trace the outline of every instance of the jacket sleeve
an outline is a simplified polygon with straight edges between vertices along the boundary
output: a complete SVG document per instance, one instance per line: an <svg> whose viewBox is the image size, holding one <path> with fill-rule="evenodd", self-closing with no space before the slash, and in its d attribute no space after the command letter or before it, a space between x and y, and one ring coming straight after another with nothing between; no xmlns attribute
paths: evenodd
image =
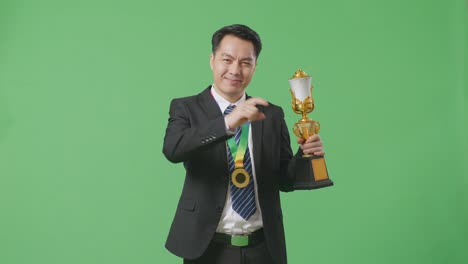
<svg viewBox="0 0 468 264"><path fill-rule="evenodd" d="M201 148L210 146L212 144L224 140L228 137L224 121L224 117L220 116L214 119L209 120L198 117L198 121L196 125L192 121L194 113L188 109L187 101L182 99L175 99L171 101L168 122L164 139L163 149L163 153L168 160L174 163L186 161L190 159Z"/></svg>

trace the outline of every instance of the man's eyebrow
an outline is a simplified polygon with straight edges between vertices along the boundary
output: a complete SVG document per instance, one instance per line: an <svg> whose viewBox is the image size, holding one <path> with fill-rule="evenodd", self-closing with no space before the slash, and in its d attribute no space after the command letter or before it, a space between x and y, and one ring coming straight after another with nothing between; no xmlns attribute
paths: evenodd
<svg viewBox="0 0 468 264"><path fill-rule="evenodd" d="M229 54L225 53L222 53L221 56L226 56L231 58L235 58Z"/></svg>
<svg viewBox="0 0 468 264"><path fill-rule="evenodd" d="M246 58L241 58L240 61L253 61L255 60L251 57L244 57ZM226 56L233 59L235 58L231 55L226 53L221 53L221 56Z"/></svg>
<svg viewBox="0 0 468 264"><path fill-rule="evenodd" d="M255 60L251 57L244 57L246 58L242 58L239 60L244 61L253 61Z"/></svg>

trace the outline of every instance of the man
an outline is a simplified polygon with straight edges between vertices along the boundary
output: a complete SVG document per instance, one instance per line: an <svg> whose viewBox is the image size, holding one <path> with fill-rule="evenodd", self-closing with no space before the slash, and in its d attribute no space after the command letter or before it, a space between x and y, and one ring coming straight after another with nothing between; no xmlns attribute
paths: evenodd
<svg viewBox="0 0 468 264"><path fill-rule="evenodd" d="M230 25L222 28L214 33L212 40L212 52L210 60L214 83L198 95L172 100L170 108L170 115L164 141L163 152L168 160L175 163L183 162L186 172L185 182L166 244L167 249L176 255L184 258L184 263L228 263L283 264L287 262L285 241L279 191L293 191L291 172L294 168L295 161L290 146L290 140L282 109L261 98L247 96L245 91L253 76L262 45L258 34L247 26L241 25ZM315 135L305 141L298 138L300 147L297 155L307 154L325 155L319 135Z"/></svg>

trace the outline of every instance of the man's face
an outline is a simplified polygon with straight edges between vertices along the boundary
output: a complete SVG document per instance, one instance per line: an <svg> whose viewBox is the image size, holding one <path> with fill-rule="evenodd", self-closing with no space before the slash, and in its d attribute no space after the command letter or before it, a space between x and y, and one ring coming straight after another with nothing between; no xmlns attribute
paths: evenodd
<svg viewBox="0 0 468 264"><path fill-rule="evenodd" d="M235 101L241 97L254 74L256 66L256 58L253 44L250 42L236 37L232 35L225 35L221 41L216 52L210 56L210 65L213 73L213 77L216 91L228 100Z"/></svg>

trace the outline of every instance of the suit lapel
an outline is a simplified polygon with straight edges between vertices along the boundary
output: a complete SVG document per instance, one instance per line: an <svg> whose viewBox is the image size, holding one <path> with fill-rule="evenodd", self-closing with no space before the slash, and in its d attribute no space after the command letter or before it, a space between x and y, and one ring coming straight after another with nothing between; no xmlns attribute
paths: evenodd
<svg viewBox="0 0 468 264"><path fill-rule="evenodd" d="M262 136L263 132L263 126L264 122L262 121L251 122L252 132L252 137L254 161L256 172L257 179L260 175L259 171L261 171L260 167L261 161L262 142L263 138Z"/></svg>
<svg viewBox="0 0 468 264"><path fill-rule="evenodd" d="M222 116L221 110L210 92L211 86L210 86L198 95L198 102L208 119L214 119L218 118ZM225 143L223 144L217 144L216 148L213 151L214 157L220 161L220 164L226 164L223 166L218 168L221 170L215 173L217 175L228 175L229 173L227 157L227 147ZM227 186L227 182L228 178L226 177L219 177L220 182L221 186Z"/></svg>
<svg viewBox="0 0 468 264"><path fill-rule="evenodd" d="M218 117L222 115L221 111L218 105L211 94L210 90L212 86L209 86L209 87L199 94L198 99L199 99L199 103L201 106L203 110L209 119L213 119Z"/></svg>
<svg viewBox="0 0 468 264"><path fill-rule="evenodd" d="M260 121L255 121L251 123L252 135L253 152L255 169L256 171L257 183L261 183L261 181L259 181L261 168L262 147L263 135L264 120ZM258 106L259 110L263 113L264 113L264 107L262 106ZM251 97L247 96L247 99Z"/></svg>

